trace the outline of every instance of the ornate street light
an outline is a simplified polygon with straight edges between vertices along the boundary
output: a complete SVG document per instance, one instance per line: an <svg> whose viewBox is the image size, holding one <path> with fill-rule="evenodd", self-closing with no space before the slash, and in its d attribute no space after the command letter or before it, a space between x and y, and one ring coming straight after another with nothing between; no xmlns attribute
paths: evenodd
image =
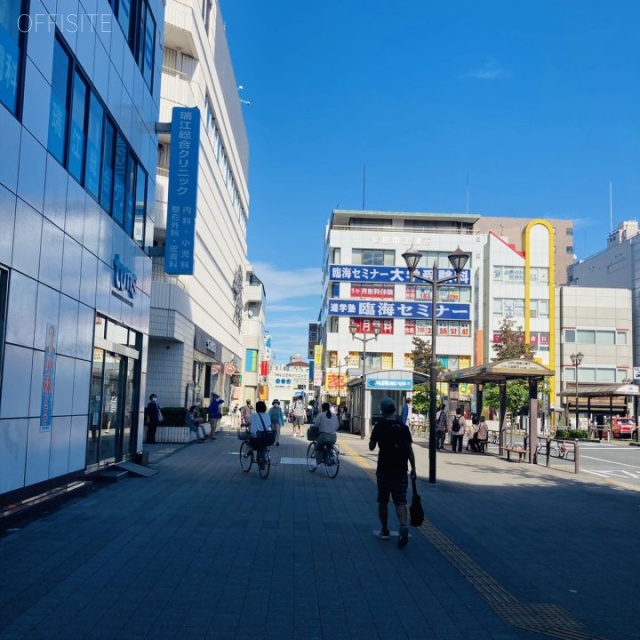
<svg viewBox="0 0 640 640"><path fill-rule="evenodd" d="M451 265L455 272L455 277L448 276L438 279L438 264L437 257L434 261L431 279L415 273L421 258L423 254L412 247L402 255L409 271L410 281L419 280L431 285L432 289L431 308L431 319L432 323L431 338L430 388L429 421L430 425L429 436L429 482L435 484L436 480L436 433L437 391L437 366L436 343L437 330L436 309L439 285L454 280L459 283L460 274L464 268L470 256L459 247L448 256Z"/></svg>
<svg viewBox="0 0 640 640"><path fill-rule="evenodd" d="M360 433L361 439L365 439L365 405L366 391L365 387L366 373L366 344L371 340L377 340L381 330L381 326L379 320L374 320L373 325L373 336L364 334L360 336L355 335L359 332L360 327L357 323L353 322L348 326L353 339L357 340L363 343L362 358L362 376L361 399L361 403L360 412L361 416Z"/></svg>
<svg viewBox="0 0 640 640"><path fill-rule="evenodd" d="M578 368L583 360L584 354L581 352L577 352L579 353L569 355L575 370L575 381L576 389L575 402L576 424L576 429L579 429L579 397L578 374Z"/></svg>

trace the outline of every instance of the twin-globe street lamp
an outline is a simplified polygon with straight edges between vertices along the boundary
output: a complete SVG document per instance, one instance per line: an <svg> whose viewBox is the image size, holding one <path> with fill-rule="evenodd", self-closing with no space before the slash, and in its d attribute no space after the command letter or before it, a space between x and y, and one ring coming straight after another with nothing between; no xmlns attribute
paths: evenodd
<svg viewBox="0 0 640 640"><path fill-rule="evenodd" d="M431 307L431 319L432 323L431 336L430 387L429 422L430 426L429 433L429 483L436 484L436 428L437 396L437 370L436 339L437 333L436 310L439 285L454 280L459 283L460 275L469 258L469 254L458 248L447 257L455 273L455 278L449 275L438 279L438 259L434 259L431 279L418 275L415 272L422 257L422 253L412 247L402 255L408 269L411 283L416 279L430 284L432 288Z"/></svg>
<svg viewBox="0 0 640 640"><path fill-rule="evenodd" d="M584 356L583 352L577 352L579 353L569 355L575 370L575 381L576 389L575 402L576 424L575 428L578 429L580 428L579 421L579 399L578 376L578 368L580 365Z"/></svg>
<svg viewBox="0 0 640 640"><path fill-rule="evenodd" d="M361 338L357 336L360 327L357 323L353 322L348 326L353 339L361 341L363 344L362 359L362 377L361 400L360 415L361 413L360 433L361 439L365 439L365 404L366 392L365 388L366 372L366 367L365 363L366 359L366 346L368 341L373 340L377 340L381 330L381 325L379 321L375 320L372 326L374 336L364 334Z"/></svg>

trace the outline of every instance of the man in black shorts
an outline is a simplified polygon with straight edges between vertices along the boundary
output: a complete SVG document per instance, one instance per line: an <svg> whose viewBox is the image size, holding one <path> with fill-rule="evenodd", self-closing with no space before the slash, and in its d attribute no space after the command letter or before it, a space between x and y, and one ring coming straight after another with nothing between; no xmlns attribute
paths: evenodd
<svg viewBox="0 0 640 640"><path fill-rule="evenodd" d="M398 543L398 547L403 548L408 544L407 513L407 489L408 485L407 468L407 461L411 466L411 475L414 479L416 475L414 453L412 447L412 438L409 428L395 417L396 408L391 398L386 398L381 401L380 408L383 418L374 426L369 443L369 448L372 452L378 444L379 451L376 475L377 479L377 494L378 510L381 526L379 536L383 539L389 539L390 535L388 527L388 504L390 494L395 506L398 520L400 525Z"/></svg>

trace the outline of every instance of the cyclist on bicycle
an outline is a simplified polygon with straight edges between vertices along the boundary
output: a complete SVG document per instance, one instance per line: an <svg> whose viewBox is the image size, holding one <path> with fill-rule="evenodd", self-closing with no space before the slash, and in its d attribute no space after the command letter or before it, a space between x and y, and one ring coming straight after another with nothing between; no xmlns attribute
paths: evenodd
<svg viewBox="0 0 640 640"><path fill-rule="evenodd" d="M338 416L332 412L329 402L326 402L321 405L322 412L318 414L314 422L314 426L318 428L319 432L319 436L316 440L315 457L318 464L322 463L323 448L327 446L335 444L337 439L336 433L339 427L339 423Z"/></svg>
<svg viewBox="0 0 640 640"><path fill-rule="evenodd" d="M250 434L249 443L252 448L257 451L267 446L259 437L259 433L263 431L267 432L271 432L271 420L267 410L266 403L262 401L257 401L255 407L255 412L251 413L249 428Z"/></svg>

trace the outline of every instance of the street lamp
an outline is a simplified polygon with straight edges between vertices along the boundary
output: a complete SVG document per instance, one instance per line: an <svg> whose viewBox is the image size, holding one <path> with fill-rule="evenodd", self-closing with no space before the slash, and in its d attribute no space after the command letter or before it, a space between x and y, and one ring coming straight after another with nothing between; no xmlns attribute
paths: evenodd
<svg viewBox="0 0 640 640"><path fill-rule="evenodd" d="M419 280L431 285L432 289L431 306L431 319L432 323L431 338L430 388L429 421L430 425L429 436L429 483L436 484L436 433L437 391L437 370L436 339L437 333L436 308L439 285L454 280L459 283L460 274L464 268L469 258L469 254L458 248L448 256L449 261L455 272L455 277L447 276L438 279L438 259L434 259L432 274L431 278L418 275L415 272L423 254L412 247L402 254L409 272L410 281Z"/></svg>
<svg viewBox="0 0 640 640"><path fill-rule="evenodd" d="M373 337L365 334L361 337L356 336L360 328L358 324L353 322L348 326L353 339L361 341L363 344L362 357L362 377L361 400L361 405L360 409L361 417L360 431L361 439L365 439L365 404L366 392L365 388L366 364L366 346L368 341L377 339L381 329L380 321L376 320L373 323Z"/></svg>
<svg viewBox="0 0 640 640"><path fill-rule="evenodd" d="M576 429L579 429L579 400L578 377L578 368L580 365L584 356L583 352L577 352L579 353L569 355L575 370L575 380L576 390L575 401L576 405L575 409L576 415Z"/></svg>

